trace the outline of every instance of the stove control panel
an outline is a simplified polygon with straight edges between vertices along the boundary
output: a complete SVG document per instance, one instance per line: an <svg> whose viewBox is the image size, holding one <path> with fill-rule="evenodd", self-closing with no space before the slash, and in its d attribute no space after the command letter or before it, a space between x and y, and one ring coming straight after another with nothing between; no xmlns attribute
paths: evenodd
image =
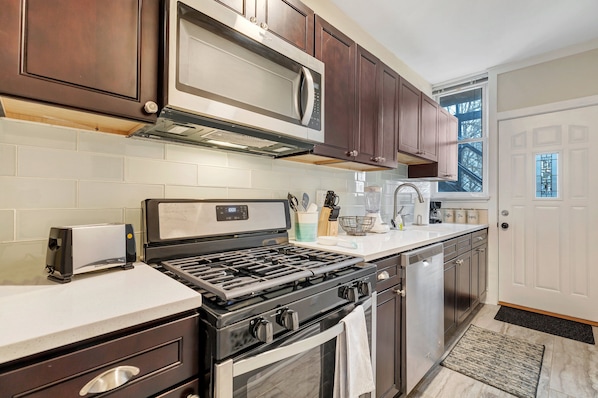
<svg viewBox="0 0 598 398"><path fill-rule="evenodd" d="M236 205L232 204L230 205L216 205L216 211L217 221L229 221L248 220L248 205Z"/></svg>

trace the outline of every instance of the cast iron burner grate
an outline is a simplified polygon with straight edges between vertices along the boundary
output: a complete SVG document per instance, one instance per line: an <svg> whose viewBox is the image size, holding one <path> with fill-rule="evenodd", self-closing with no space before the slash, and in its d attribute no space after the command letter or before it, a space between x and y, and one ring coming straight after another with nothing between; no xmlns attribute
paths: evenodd
<svg viewBox="0 0 598 398"><path fill-rule="evenodd" d="M197 286L226 300L257 293L269 288L293 282L302 279L348 267L362 261L362 259L342 254L325 252L315 249L299 247L288 245L274 245L254 248L194 256L164 261L160 265Z"/></svg>

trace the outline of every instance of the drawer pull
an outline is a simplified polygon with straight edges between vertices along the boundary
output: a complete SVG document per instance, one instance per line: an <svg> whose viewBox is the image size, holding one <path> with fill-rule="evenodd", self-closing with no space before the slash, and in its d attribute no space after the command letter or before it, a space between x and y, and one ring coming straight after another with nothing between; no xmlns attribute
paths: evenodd
<svg viewBox="0 0 598 398"><path fill-rule="evenodd" d="M377 280L380 281L386 280L390 278L390 276L388 272L387 271L383 271L377 276Z"/></svg>
<svg viewBox="0 0 598 398"><path fill-rule="evenodd" d="M195 394L190 394L185 398L200 398L199 395Z"/></svg>
<svg viewBox="0 0 598 398"><path fill-rule="evenodd" d="M454 262L458 265L462 265L464 262L464 260L463 259L459 259Z"/></svg>
<svg viewBox="0 0 598 398"><path fill-rule="evenodd" d="M86 384L79 392L79 396L84 396L90 393L100 393L112 390L125 384L140 372L139 368L132 366L119 366L106 371L97 376Z"/></svg>
<svg viewBox="0 0 598 398"><path fill-rule="evenodd" d="M479 236L480 237L475 238L479 241L485 240L484 239L484 238Z"/></svg>
<svg viewBox="0 0 598 398"><path fill-rule="evenodd" d="M393 292L397 295L403 297L405 297L406 294L405 289L394 289Z"/></svg>

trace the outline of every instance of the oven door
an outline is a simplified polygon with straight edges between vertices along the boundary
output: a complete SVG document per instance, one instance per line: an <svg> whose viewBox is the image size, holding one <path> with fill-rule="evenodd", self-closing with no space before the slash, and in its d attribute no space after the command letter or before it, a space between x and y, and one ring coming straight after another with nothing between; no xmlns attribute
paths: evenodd
<svg viewBox="0 0 598 398"><path fill-rule="evenodd" d="M214 398L223 398L284 397L327 398L333 396L335 363L335 354L337 337L344 332L344 325L339 322L355 308L355 304L349 304L300 329L296 332L257 349L240 358L234 358L215 365L214 372ZM371 297L357 304L363 306L365 315L375 380L376 293L374 291ZM370 396L376 396L374 391ZM362 396L367 397L369 393Z"/></svg>

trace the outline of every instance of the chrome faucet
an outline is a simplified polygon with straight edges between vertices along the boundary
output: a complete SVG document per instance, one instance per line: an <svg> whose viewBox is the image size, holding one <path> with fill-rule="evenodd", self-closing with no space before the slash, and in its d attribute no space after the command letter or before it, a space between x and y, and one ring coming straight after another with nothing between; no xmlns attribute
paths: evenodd
<svg viewBox="0 0 598 398"><path fill-rule="evenodd" d="M406 187L410 187L414 189L416 191L418 198L419 203L424 203L424 199L422 194L418 188L417 187L417 186L411 183L403 183L396 188L394 192L393 199L394 197L393 204L393 212L392 219L394 222L394 219L397 215L397 195L400 190Z"/></svg>

